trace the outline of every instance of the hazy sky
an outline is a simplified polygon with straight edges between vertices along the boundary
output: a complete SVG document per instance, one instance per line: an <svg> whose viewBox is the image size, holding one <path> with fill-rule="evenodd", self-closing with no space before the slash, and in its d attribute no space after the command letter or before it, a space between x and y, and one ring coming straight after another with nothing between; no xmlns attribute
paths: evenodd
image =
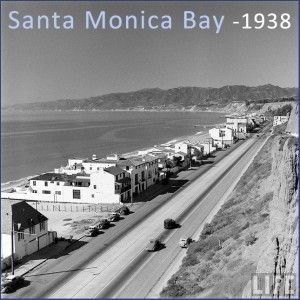
<svg viewBox="0 0 300 300"><path fill-rule="evenodd" d="M1 30L2 74L2 105L28 102L87 97L113 92L129 91L153 87L168 88L180 86L189 86L218 87L231 84L258 85L269 83L285 87L298 86L298 10L296 2L184 2L111 2L10 2L2 2ZM109 14L125 15L130 14L140 15L140 11L144 10L146 15L171 15L173 19L173 29L164 31L138 30L84 30L84 14L87 9L97 13L104 9ZM8 28L8 13L15 9L22 15L52 15L55 10L61 15L74 15L75 29L71 31L61 30L12 30ZM243 21L242 15L246 13L252 15L259 12L267 13L291 13L292 28L286 30L276 29L242 30L240 25L232 25L233 20ZM194 10L198 15L225 16L224 24L220 33L216 34L213 30L184 30L182 23L184 10Z"/></svg>

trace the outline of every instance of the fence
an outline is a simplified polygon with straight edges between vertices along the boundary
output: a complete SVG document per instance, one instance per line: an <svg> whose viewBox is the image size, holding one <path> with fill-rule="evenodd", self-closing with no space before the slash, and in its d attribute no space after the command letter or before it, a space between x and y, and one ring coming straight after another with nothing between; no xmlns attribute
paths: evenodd
<svg viewBox="0 0 300 300"><path fill-rule="evenodd" d="M120 205L116 204L92 204L88 205L84 204L60 203L48 202L50 203L40 202L27 202L31 205L36 209L41 212L43 211L64 212L112 212L116 210L116 209L120 207Z"/></svg>

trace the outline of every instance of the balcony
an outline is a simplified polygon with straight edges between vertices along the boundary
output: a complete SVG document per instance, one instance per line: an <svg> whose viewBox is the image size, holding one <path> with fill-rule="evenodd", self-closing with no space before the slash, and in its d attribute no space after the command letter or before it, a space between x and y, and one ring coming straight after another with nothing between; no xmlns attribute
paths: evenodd
<svg viewBox="0 0 300 300"><path fill-rule="evenodd" d="M128 186L117 188L115 190L115 194L121 194L130 190L131 189L131 185L128 185Z"/></svg>

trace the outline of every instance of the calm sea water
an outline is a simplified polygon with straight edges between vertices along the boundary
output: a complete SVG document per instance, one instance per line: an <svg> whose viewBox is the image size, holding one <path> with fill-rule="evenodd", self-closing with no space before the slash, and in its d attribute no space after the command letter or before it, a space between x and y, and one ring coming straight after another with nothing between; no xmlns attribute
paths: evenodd
<svg viewBox="0 0 300 300"><path fill-rule="evenodd" d="M220 123L224 120L223 115L218 113L202 112L193 113L189 112L48 112L20 113L4 113L2 114L1 157L1 183L51 170L62 165L66 165L68 158L73 156L88 157L95 153L99 158L111 153L124 153L144 147L162 143L177 137L206 130L205 125ZM200 124L201 126L193 127Z"/></svg>

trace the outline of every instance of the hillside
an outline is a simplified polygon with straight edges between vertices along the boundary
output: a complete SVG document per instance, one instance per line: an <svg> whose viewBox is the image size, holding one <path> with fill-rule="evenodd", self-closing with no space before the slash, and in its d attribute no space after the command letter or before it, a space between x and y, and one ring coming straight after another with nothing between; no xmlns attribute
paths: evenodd
<svg viewBox="0 0 300 300"><path fill-rule="evenodd" d="M232 103L239 102L242 104L246 101L270 101L284 98L295 97L297 93L297 88L283 88L269 84L255 87L251 87L240 85L226 86L219 88L183 87L181 87L164 90L158 88L148 89L144 89L132 92L122 93L115 93L83 99L69 99L9 106L3 109L16 110L189 110L193 111L202 110L219 110Z"/></svg>
<svg viewBox="0 0 300 300"><path fill-rule="evenodd" d="M206 224L198 240L190 246L179 270L172 277L161 293L163 298L254 298L251 292L251 273L266 273L279 275L281 279L279 283L280 290L278 298L283 298L284 282L284 270L288 273L297 273L298 241L298 142L297 137L285 134L286 125L293 127L293 124L284 124L275 128L274 133L260 151L231 194L211 222ZM275 298L277 292L272 290Z"/></svg>

